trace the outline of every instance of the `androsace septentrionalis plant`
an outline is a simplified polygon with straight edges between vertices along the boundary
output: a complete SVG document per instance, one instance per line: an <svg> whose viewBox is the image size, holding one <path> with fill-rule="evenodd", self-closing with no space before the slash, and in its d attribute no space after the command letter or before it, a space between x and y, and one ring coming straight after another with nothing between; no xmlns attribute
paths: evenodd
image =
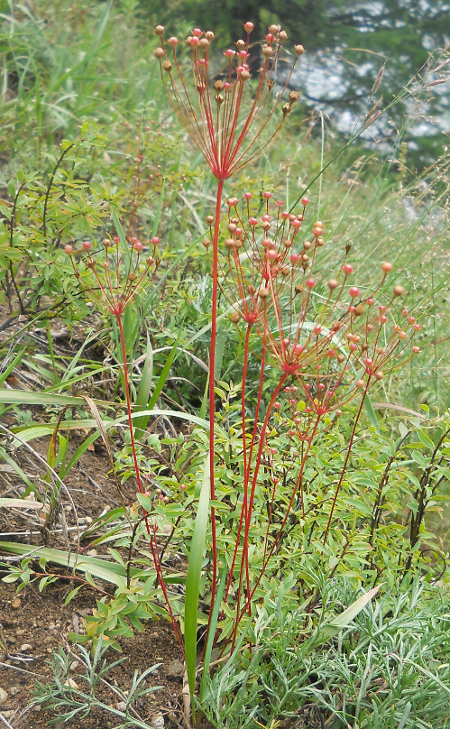
<svg viewBox="0 0 450 729"><path fill-rule="evenodd" d="M82 243L81 250L75 250L73 245L66 245L64 249L70 258L76 279L84 296L92 302L98 310L113 317L117 324L120 340L125 394L132 455L135 474L139 492L145 493L143 482L138 461L132 414L126 343L123 321L123 316L126 308L143 288L150 276L158 266L160 261L158 251L160 237L152 236L145 244L137 237L131 234L133 225L130 223L127 235L123 234L104 239L98 246L87 240ZM179 644L183 648L180 631L171 607L161 567L161 560L156 535L156 525L150 521L145 513L145 523L156 573Z"/></svg>
<svg viewBox="0 0 450 729"><path fill-rule="evenodd" d="M352 248L347 247L337 275L331 278L315 273L321 250L325 243L323 222L317 220L309 228L304 218L309 199L303 198L299 213L283 211L281 202L273 200L272 192L264 192L262 213L252 214L252 194L244 193L242 205L237 198L228 198L227 236L224 240L225 255L219 258L219 286L234 310L229 318L238 326L243 323L242 339L244 343L241 412L243 475L242 497L233 556L227 579L225 599L233 592L235 601L235 632L245 610L251 613L252 597L279 543L295 502L303 519L307 518L304 475L311 447L324 429L331 427L350 400L359 399L342 469L327 506L329 516L321 539L326 545L337 500L347 468L358 423L369 388L419 351L412 338L421 327L407 309L401 311L401 324L397 323L397 302L405 291L399 284L388 289L386 279L394 267L388 262L382 263L379 280L363 291L352 283L353 267L348 259ZM277 498L277 485L280 480L273 467L276 450L270 443L283 426L297 449L295 463L284 468L283 478L290 472L292 488L286 504L280 505ZM271 484L268 494L268 517L261 549L260 567L252 581L249 548L255 549L252 530L256 489L261 487L261 480ZM252 427L247 427L249 407L246 394L247 367L257 345L260 364L260 374ZM264 384L268 370L278 373L260 425L259 416L264 396ZM214 231L211 226L210 241L214 241ZM276 510L278 523L272 522ZM309 234L303 235L305 225Z"/></svg>
<svg viewBox="0 0 450 729"><path fill-rule="evenodd" d="M219 78L215 78L209 51L215 33L195 28L186 40L190 55L190 69L187 73L177 51L180 39L171 37L164 41L164 26L158 25L154 32L161 38L161 44L154 52L160 64L162 81L174 110L202 155L217 181L215 213L211 220L213 233L212 246L212 311L209 371L210 465L210 485L211 499L215 500L214 457L215 417L215 356L217 332L218 270L218 252L219 228L224 182L251 162L259 158L273 142L298 96L297 91L291 91L282 107L281 117L275 117L298 58L305 51L302 45L294 46L294 59L289 73L282 83L280 93L274 94L277 65L282 45L287 39L287 33L274 24L269 27L262 50L264 61L260 74L252 85L249 62L250 51L250 36L255 24L245 22L246 39L237 40L236 48L225 51L225 68ZM212 608L214 604L217 578L216 515L213 507L211 512L213 555ZM273 119L273 127L268 129Z"/></svg>

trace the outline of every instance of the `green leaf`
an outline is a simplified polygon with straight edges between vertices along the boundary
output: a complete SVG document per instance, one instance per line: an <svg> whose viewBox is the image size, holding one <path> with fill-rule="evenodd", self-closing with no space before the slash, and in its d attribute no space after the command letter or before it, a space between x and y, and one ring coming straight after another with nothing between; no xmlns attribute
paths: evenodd
<svg viewBox="0 0 450 729"><path fill-rule="evenodd" d="M204 464L204 472L194 529L189 556L185 600L185 646L186 666L192 703L195 692L197 655L197 620L201 571L204 557L209 508L210 492L210 457L208 452Z"/></svg>
<svg viewBox="0 0 450 729"><path fill-rule="evenodd" d="M332 620L332 621L319 630L317 637L313 640L316 645L327 641L340 633L344 629L348 627L353 620L378 592L381 586L380 584L363 595L351 605L340 615Z"/></svg>

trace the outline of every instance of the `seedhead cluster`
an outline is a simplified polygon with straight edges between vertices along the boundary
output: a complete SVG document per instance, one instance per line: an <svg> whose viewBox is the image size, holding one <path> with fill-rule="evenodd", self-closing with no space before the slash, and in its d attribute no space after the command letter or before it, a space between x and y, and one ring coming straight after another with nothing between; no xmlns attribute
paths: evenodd
<svg viewBox="0 0 450 729"><path fill-rule="evenodd" d="M274 94L277 67L282 46L287 39L287 34L277 25L270 25L262 49L263 65L258 78L252 86L251 93L245 93L245 86L251 83L250 60L250 35L254 27L253 22L244 23L247 38L236 41L236 49L225 50L225 68L220 74L212 70L210 55L210 48L215 33L195 28L185 41L190 53L192 81L185 80L185 68L177 52L180 40L173 36L164 41L164 26L158 25L154 31L161 38L161 45L154 52L160 63L162 80L175 112L202 154L216 178L223 181L252 161L260 157L272 142L299 94L292 90L288 95L288 99L282 106L282 114L268 135L263 134L281 101L288 85L298 57L305 51L302 45L296 45L294 59L287 77L280 84L280 89Z"/></svg>
<svg viewBox="0 0 450 729"><path fill-rule="evenodd" d="M100 245L95 247L91 241L87 240L83 242L80 249L75 250L71 244L65 246L64 251L69 255L75 276L85 295L103 312L117 317L122 315L130 302L142 289L151 271L156 269L159 263L158 250L160 237L152 237L145 246L136 236L130 236L128 241L122 241L118 235L111 238L104 238ZM80 261L75 260L81 255Z"/></svg>

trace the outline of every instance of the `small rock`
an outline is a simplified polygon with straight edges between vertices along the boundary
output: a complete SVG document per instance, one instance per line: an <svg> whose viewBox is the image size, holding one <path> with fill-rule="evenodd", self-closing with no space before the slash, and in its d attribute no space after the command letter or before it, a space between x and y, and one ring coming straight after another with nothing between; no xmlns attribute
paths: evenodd
<svg viewBox="0 0 450 729"><path fill-rule="evenodd" d="M28 643L25 643L20 646L20 652L24 653L28 652L32 650L32 645Z"/></svg>
<svg viewBox="0 0 450 729"><path fill-rule="evenodd" d="M0 706L4 704L8 699L8 695L6 691L4 689L0 688Z"/></svg>
<svg viewBox="0 0 450 729"><path fill-rule="evenodd" d="M27 632L23 629L19 628L16 631L16 636L21 636L25 634Z"/></svg>
<svg viewBox="0 0 450 729"><path fill-rule="evenodd" d="M19 597L15 597L12 601L11 603L11 607L14 609L19 609L21 605L21 601Z"/></svg>
<svg viewBox="0 0 450 729"><path fill-rule="evenodd" d="M164 729L164 716L160 713L156 715L151 719L150 726L154 729Z"/></svg>
<svg viewBox="0 0 450 729"><path fill-rule="evenodd" d="M36 621L36 626L39 627L43 627L44 625L44 620L43 620L39 618Z"/></svg>
<svg viewBox="0 0 450 729"><path fill-rule="evenodd" d="M71 671L75 671L78 667L81 664L77 661L73 661L70 665L69 670Z"/></svg>
<svg viewBox="0 0 450 729"><path fill-rule="evenodd" d="M122 701L117 703L117 709L120 711L124 712L126 709L126 702Z"/></svg>
<svg viewBox="0 0 450 729"><path fill-rule="evenodd" d="M47 629L50 631L56 630L55 629L56 625L53 622L49 624Z"/></svg>
<svg viewBox="0 0 450 729"><path fill-rule="evenodd" d="M166 671L167 676L183 676L184 672L184 665L179 660L175 659L169 662Z"/></svg>
<svg viewBox="0 0 450 729"><path fill-rule="evenodd" d="M39 704L37 704L33 707L33 711L38 712L40 712L42 708L43 707Z"/></svg>
<svg viewBox="0 0 450 729"><path fill-rule="evenodd" d="M67 686L74 689L78 689L79 688L77 684L73 679L69 678L62 684L65 686Z"/></svg>
<svg viewBox="0 0 450 729"><path fill-rule="evenodd" d="M15 686L10 686L10 694L11 696L15 696L20 691L19 687Z"/></svg>
<svg viewBox="0 0 450 729"><path fill-rule="evenodd" d="M89 549L86 554L89 556L90 556L94 557L98 555L98 553L96 549Z"/></svg>
<svg viewBox="0 0 450 729"><path fill-rule="evenodd" d="M0 712L4 719L9 719L13 716L14 712L14 710L5 710Z"/></svg>
<svg viewBox="0 0 450 729"><path fill-rule="evenodd" d="M6 638L6 642L10 644L15 644L16 642L16 638L13 636L7 636Z"/></svg>

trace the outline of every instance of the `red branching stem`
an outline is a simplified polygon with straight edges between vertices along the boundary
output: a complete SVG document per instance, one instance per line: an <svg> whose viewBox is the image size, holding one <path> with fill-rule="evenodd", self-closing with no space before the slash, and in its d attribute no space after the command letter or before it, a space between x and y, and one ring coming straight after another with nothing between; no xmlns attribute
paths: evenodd
<svg viewBox="0 0 450 729"><path fill-rule="evenodd" d="M265 437L268 424L274 404L288 376L285 372L281 378L270 399L264 419L259 437L259 445L253 474L251 490L247 510L245 522L245 528L243 546L243 550L241 566L241 575L240 582L242 580L243 569L245 564L245 569L249 569L248 558L248 549L250 525L253 508L254 496L265 443ZM239 609L241 589L238 589L237 610L236 615L239 616ZM251 612L251 606L249 606L249 612Z"/></svg>
<svg viewBox="0 0 450 729"><path fill-rule="evenodd" d="M121 314L116 314L116 320L119 328L122 352L125 390L128 420L130 432L130 439L134 465L137 483L140 493L144 492L141 479L135 444L133 423L131 415L131 403L129 389L128 367L124 333Z"/></svg>
<svg viewBox="0 0 450 729"><path fill-rule="evenodd" d="M356 432L357 425L359 420L370 383L370 376L369 376L353 426L351 435L347 450L347 452L333 499L329 517L324 536L323 544L325 545L326 543L337 499L347 468L348 463L351 453Z"/></svg>
<svg viewBox="0 0 450 729"><path fill-rule="evenodd" d="M124 382L125 386L127 410L131 444L136 478L140 493L143 493L143 489L137 457L131 413L131 403L129 389L128 367L124 333L121 315L116 313L116 320L118 324L120 334L123 362ZM184 656L183 640L170 603L157 552L158 550L155 536L152 533L150 525L148 522L147 514L145 514L145 522L150 544L154 564L159 584L163 593L170 618L177 640Z"/></svg>

